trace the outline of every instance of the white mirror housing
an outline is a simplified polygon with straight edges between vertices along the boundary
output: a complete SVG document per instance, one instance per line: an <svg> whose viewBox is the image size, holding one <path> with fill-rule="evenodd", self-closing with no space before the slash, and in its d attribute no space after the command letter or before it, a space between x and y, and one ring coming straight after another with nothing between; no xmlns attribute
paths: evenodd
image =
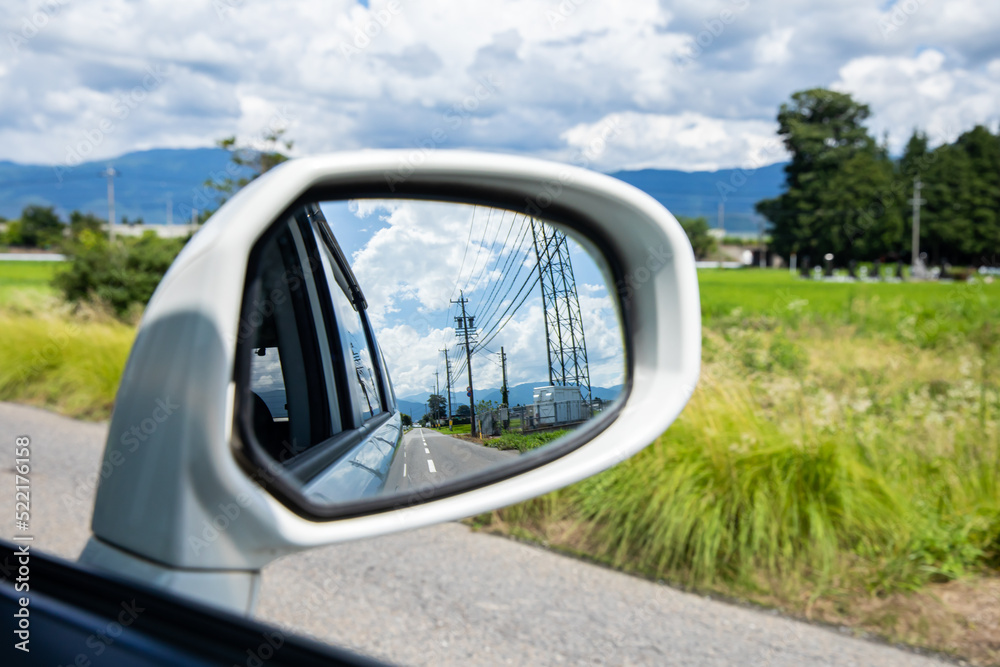
<svg viewBox="0 0 1000 667"><path fill-rule="evenodd" d="M147 306L116 397L93 519L93 538L81 560L127 572L128 557L143 562L143 574L185 571L187 575L152 577L169 589L192 572L236 573L229 606L246 607L253 574L278 557L312 547L374 536L462 518L522 501L583 479L619 463L656 439L676 418L692 394L699 376L701 335L700 308L694 256L684 231L674 217L650 196L614 178L575 167L508 155L441 151L415 155L409 151L371 151L302 158L285 163L252 182L224 205L188 243L167 273ZM249 255L260 236L304 197L317 191L336 198L401 196L481 203L554 218L599 248L612 267L623 321L627 369L623 403L615 413L584 426L578 435L582 444L553 461L489 485L411 505L323 521L309 520L282 503L250 476L234 451L234 363Z"/></svg>

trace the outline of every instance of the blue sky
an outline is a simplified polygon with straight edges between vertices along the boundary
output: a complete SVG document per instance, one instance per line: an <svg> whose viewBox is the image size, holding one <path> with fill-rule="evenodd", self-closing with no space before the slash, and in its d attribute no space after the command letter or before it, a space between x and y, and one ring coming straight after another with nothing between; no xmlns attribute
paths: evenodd
<svg viewBox="0 0 1000 667"><path fill-rule="evenodd" d="M928 130L933 144L948 141L978 122L997 129L1000 100L1000 3L983 1L875 0L633 0L625 4L594 0L508 0L486 3L314 0L280 4L254 0L9 0L0 23L0 159L55 165L79 156L99 160L142 148L207 146L233 132L253 143L266 127L287 127L296 155L371 147L480 148L576 162L604 171L649 167L701 170L781 161L785 156L774 140L776 108L797 90L820 85L850 92L872 106L871 128L897 151L915 126Z"/></svg>

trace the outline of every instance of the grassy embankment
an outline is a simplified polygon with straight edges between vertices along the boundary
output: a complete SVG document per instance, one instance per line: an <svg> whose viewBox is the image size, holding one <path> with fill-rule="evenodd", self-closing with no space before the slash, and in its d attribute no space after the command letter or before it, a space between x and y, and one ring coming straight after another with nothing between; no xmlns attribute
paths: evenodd
<svg viewBox="0 0 1000 667"><path fill-rule="evenodd" d="M822 284L794 280L783 272L701 272L704 319L703 372L699 388L675 425L649 448L608 472L539 499L478 518L489 529L542 541L620 568L687 587L771 605L812 618L851 625L891 638L961 654L980 662L1000 662L1000 458L1000 403L997 389L1000 372L1000 285Z"/></svg>
<svg viewBox="0 0 1000 667"><path fill-rule="evenodd" d="M688 587L776 606L790 612L868 630L896 640L955 652L979 662L1000 662L1000 441L1000 325L1000 285L820 284L795 280L778 271L701 272L704 325L704 363L700 386L676 424L645 451L608 472L564 490L477 519L491 529L541 541L623 569ZM73 416L106 418L135 330L97 312L70 314L47 285L53 266L0 264L0 399L43 405Z"/></svg>
<svg viewBox="0 0 1000 667"><path fill-rule="evenodd" d="M447 435L471 435L471 428L470 424L456 424L450 430L447 425L435 428L430 428L430 430L435 430Z"/></svg>
<svg viewBox="0 0 1000 667"><path fill-rule="evenodd" d="M71 416L92 419L103 419L109 416L115 394L134 335L135 329L91 308L74 313L58 300L55 290L49 284L59 264L46 262L0 262L0 399L46 407Z"/></svg>

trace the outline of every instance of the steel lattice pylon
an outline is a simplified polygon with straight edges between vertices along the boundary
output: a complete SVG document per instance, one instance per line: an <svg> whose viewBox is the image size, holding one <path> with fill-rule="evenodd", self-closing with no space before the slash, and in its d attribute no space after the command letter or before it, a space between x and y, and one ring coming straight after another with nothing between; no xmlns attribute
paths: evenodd
<svg viewBox="0 0 1000 667"><path fill-rule="evenodd" d="M591 400L591 389L583 324L567 240L565 234L537 220L532 220L531 224L539 274L545 318L550 383L554 385L578 386L589 405Z"/></svg>

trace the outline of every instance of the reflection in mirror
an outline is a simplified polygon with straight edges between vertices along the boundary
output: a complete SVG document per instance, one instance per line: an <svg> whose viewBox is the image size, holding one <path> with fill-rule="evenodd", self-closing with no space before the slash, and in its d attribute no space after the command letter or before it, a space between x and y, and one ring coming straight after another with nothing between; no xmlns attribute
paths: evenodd
<svg viewBox="0 0 1000 667"><path fill-rule="evenodd" d="M313 503L333 505L384 497L431 499L441 487L536 459L570 433L615 405L625 380L625 363L619 313L604 261L586 239L574 237L548 221L512 211L469 204L395 199L324 202L304 207L261 241L251 268L261 279L249 282L248 303L274 302L260 315L243 313L252 337L249 370L253 431L262 452L283 464Z"/></svg>

